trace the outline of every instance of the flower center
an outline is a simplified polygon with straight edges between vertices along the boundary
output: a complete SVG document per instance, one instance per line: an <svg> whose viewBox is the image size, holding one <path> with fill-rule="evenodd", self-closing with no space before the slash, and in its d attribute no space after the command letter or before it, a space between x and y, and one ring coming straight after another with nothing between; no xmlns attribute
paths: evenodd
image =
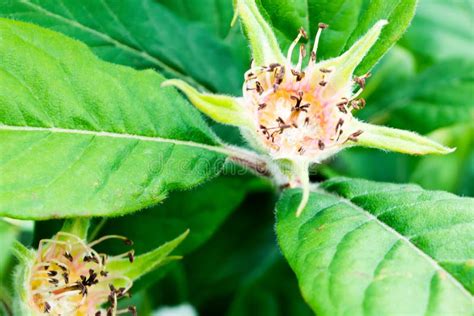
<svg viewBox="0 0 474 316"><path fill-rule="evenodd" d="M275 158L287 158L297 156L318 157L322 158L339 150L342 144L348 141L356 141L361 132L351 128L349 123L353 118L351 111L359 108L366 103L362 100L355 100L362 90L366 76L347 83L343 89L334 89L331 81L332 75L338 70L329 65L328 69L316 63L317 46L321 32L328 25L320 24L313 49L311 53L309 63L305 69L301 69L306 50L302 44L300 48L299 59L296 65L291 64L292 53L299 40L307 34L302 30L290 47L285 64L272 64L251 69L246 73L243 91L245 103L250 109L254 116L262 142L270 151ZM358 84L361 89L353 97L352 88L354 83Z"/></svg>
<svg viewBox="0 0 474 316"><path fill-rule="evenodd" d="M117 299L125 296L132 285L132 281L126 277L107 272L106 268L107 260L107 255L98 253L91 247L104 240L111 238L121 238L128 244L132 243L122 236L106 236L89 244L85 244L78 236L60 231L53 239L41 239L36 260L32 268L29 283L30 301L38 313L54 315L107 315L117 315ZM108 301L111 306L105 311L100 311L100 305ZM115 257L127 256L133 262L133 251ZM116 289L114 285L118 283L125 286ZM130 307L127 311L134 312L134 307Z"/></svg>

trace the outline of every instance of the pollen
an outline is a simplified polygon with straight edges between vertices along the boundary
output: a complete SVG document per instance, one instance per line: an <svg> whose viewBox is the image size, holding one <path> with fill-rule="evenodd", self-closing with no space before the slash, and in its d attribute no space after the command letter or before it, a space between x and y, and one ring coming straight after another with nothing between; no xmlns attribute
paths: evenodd
<svg viewBox="0 0 474 316"><path fill-rule="evenodd" d="M329 26L320 22L313 48L310 54L308 63L305 68L301 68L306 55L306 49L304 45L300 45L298 58L296 65L292 63L293 52L302 38L308 36L302 28L289 49L285 63L274 63L266 66L254 67L245 74L245 81L243 89L245 107L249 108L253 116L261 142L275 158L291 158L297 156L307 157L313 161L317 158L323 159L337 151L348 141L355 142L362 131L354 130L349 123L353 120L352 112L361 108L365 105L365 100L357 99L365 86L365 81L369 74L361 77L356 77L346 84L334 83L338 69L329 62L316 63L319 39L322 31Z"/></svg>
<svg viewBox="0 0 474 316"><path fill-rule="evenodd" d="M105 236L88 244L76 235L64 232L59 232L51 239L41 239L35 261L30 271L28 284L29 304L39 315L70 315L74 316L97 315L115 315L127 313L135 314L135 307L122 310L117 309L117 300L128 295L132 282L128 277L111 273L107 269L108 255L94 251L93 246L105 240L113 238L122 239L128 246L132 243L124 237L115 235ZM134 251L112 257L117 258L130 256ZM102 305L110 305L104 309Z"/></svg>

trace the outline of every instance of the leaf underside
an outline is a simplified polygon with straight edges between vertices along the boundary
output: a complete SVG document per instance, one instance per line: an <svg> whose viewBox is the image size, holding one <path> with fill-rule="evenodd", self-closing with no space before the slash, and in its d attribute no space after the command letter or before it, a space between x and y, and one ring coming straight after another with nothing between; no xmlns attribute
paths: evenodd
<svg viewBox="0 0 474 316"><path fill-rule="evenodd" d="M286 191L277 207L277 235L284 254L298 278L303 295L317 315L468 315L472 314L474 285L474 199L458 197L449 193L426 191L415 185L402 185L378 183L362 180L337 178L323 183L319 189L313 189L308 205L299 219L293 215L301 194L298 190Z"/></svg>
<svg viewBox="0 0 474 316"><path fill-rule="evenodd" d="M153 71L139 71L103 62L96 58L85 45L59 34L30 24L0 19L0 215L19 218L42 219L56 217L117 215L137 210L161 201L169 190L190 188L217 174L225 160L219 142L193 107L171 88L161 89L162 77Z"/></svg>

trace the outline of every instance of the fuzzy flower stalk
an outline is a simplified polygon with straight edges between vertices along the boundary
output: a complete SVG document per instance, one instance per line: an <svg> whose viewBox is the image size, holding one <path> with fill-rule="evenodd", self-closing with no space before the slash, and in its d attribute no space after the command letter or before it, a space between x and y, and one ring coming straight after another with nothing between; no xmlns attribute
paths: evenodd
<svg viewBox="0 0 474 316"><path fill-rule="evenodd" d="M94 247L106 240L113 239L119 240L127 246L132 246L132 241L123 236L117 235L108 235L88 243L84 237L89 221L79 220L67 221L63 229L51 238L40 240L37 252L25 248L18 243L15 247L15 252L21 263L17 272L19 290L17 289L19 299L15 307L19 315L63 315L78 316L95 315L93 316L137 315L135 306L119 307L119 300L129 296L134 279L163 263L164 259L169 260L177 257L165 258L168 253L183 239L185 235L172 242L172 248L165 244L165 251L161 248L136 258L132 249L121 254L112 256L97 252Z"/></svg>
<svg viewBox="0 0 474 316"><path fill-rule="evenodd" d="M301 187L303 191L302 201L297 211L298 217L306 205L309 194L309 182L308 169L311 164L319 163L345 148L357 145L418 155L434 153L443 154L453 151L433 141L411 132L363 123L353 116L354 112L363 108L366 102L360 96L364 89L370 73L354 77L354 71L377 40L388 21L380 20L347 51L340 56L328 60L318 61L318 47L320 39L328 25L319 22L313 45L308 52L304 44L299 45L301 38L308 38L307 32L301 28L286 54L282 53L272 29L261 15L254 0L235 0L236 12L240 17L252 50L253 60L251 67L245 74L243 86L242 97L234 97L201 93L183 81L177 80L168 80L163 84L174 86L181 90L197 108L218 122L238 126L249 143L258 151L269 156L287 176L289 187ZM296 64L292 62L295 52L298 56Z"/></svg>

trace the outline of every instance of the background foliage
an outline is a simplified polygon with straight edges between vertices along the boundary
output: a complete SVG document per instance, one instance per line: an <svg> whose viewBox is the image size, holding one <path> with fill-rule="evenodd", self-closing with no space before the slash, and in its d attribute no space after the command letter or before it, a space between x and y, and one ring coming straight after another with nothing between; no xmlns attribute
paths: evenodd
<svg viewBox="0 0 474 316"><path fill-rule="evenodd" d="M323 184L330 191L350 200L354 205L335 209L330 218L321 217L321 203L331 203L332 195L314 191L310 210L298 224L287 207L295 191L286 192L277 210L280 251L275 235L274 208L279 196L269 183L252 175L237 176L232 172L225 172L218 177L188 191L173 191L162 203L133 214L104 221L96 219L93 226L98 234L122 233L134 240L138 254L153 249L190 228L191 232L178 251L186 260L172 264L136 284L134 302L138 305L140 314L146 315L159 306L189 302L203 315L312 315L311 310L301 297L295 273L298 277L303 295L311 308L322 314L344 312L331 302L341 297L353 297L356 302L344 302L346 307L358 303L360 289L346 286L356 282L345 273L350 270L343 262L334 266L339 291L329 287L322 300L312 296L313 277L322 284L328 280L304 271L307 260L326 260L332 248L323 249L317 256L303 244L297 253L289 245L294 233L290 228L304 226L311 230L334 220L334 231L325 230L329 237L314 236L313 243L343 239L342 233L364 223L363 217L345 221L343 217L360 216L356 211L360 207L376 215L381 209L381 196L354 200L356 190L369 185L375 193L377 185L371 182L355 182L345 187L334 179ZM474 23L474 8L471 0L421 0L411 25L401 39L377 65L364 93L368 106L359 114L364 120L420 132L458 150L447 156L413 157L373 150L356 148L347 150L314 172L313 179L320 181L336 175L397 183L416 183L424 189L448 191L466 197L474 196ZM114 69L118 84L126 85L132 80L151 80L158 87L162 77L178 77L208 91L239 95L244 71L248 68L250 58L247 44L239 27L229 28L233 13L230 0L199 0L199 5L187 0L105 0L99 1L5 0L0 7L0 16L30 22L60 32L86 43L100 59L138 69L156 69L161 75L150 72L144 79L131 70ZM409 20L399 16L413 1L335 1L259 0L262 10L276 30L282 45L287 46L301 25L313 32L318 21L327 22L331 27L322 39L323 57L331 57L340 53L364 31L359 20L374 21L380 16L367 15L371 6L382 5L384 15L407 25ZM454 244L444 244L436 238L419 236L414 243L438 262L472 293L473 286L472 199L459 199L451 206L458 212L459 204L468 211L462 216L452 211L433 215L430 228L447 225L442 231ZM359 246L360 253L370 250L388 251L400 237L388 234L377 244L364 243L363 238L370 238L370 232L386 225L403 229L418 227L415 219L401 209L373 226L367 226L369 233L344 240L337 248ZM16 224L0 222L0 297L6 302L12 263L7 254L11 240L18 237L28 244L28 229L21 231ZM437 283L442 278L414 254L406 253L425 277L419 284L425 287L416 294L393 290L406 305L423 313L418 302L431 296L425 289L433 287L432 295L442 293ZM193 137L217 145L213 132L229 143L241 145L242 141L236 130L210 122L213 131L189 133L189 122L179 127L178 138ZM60 225L59 221L36 222L33 240L50 236ZM141 105L161 96L159 90L149 89L130 96L131 101ZM122 202L118 208L138 209L163 199L164 193L156 192L152 197L125 207ZM27 171L44 156L39 152L17 163ZM449 298L458 309L465 303L465 297L449 287ZM389 303L371 301L375 295L367 297L367 314L375 307L392 308ZM192 126L204 126L200 117L194 112L189 115ZM179 183L166 177L173 188L188 188L197 183ZM364 71L378 57L369 55L359 71ZM168 92L186 111L191 108L173 92ZM0 203L0 207L20 213L31 207L17 208ZM143 128L132 112L129 127ZM376 274L377 267L365 260L367 273ZM435 295L431 306L433 314L441 297ZM117 143L111 150L121 151L126 144ZM87 204L90 211L101 209L99 204ZM149 177L162 177L156 171L148 169ZM8 94L4 84L0 91L3 101ZM119 253L123 250L104 243L108 249ZM398 37L403 34L395 29L387 36ZM167 131L159 130L155 136L170 136ZM403 294L410 294L414 302L408 304ZM439 205L423 205L426 212ZM204 180L215 175L199 173ZM115 157L111 152L104 154L104 159ZM3 186L7 171L0 174ZM406 192L406 187L396 186L396 190ZM421 188L407 187L411 190L423 192ZM395 203L408 199L402 195ZM418 232L406 231L407 237ZM133 195L133 187L127 187L128 192ZM0 161L7 158L1 151ZM15 55L19 60L28 56ZM124 174L134 174L134 168ZM368 292L380 290L374 286Z"/></svg>

